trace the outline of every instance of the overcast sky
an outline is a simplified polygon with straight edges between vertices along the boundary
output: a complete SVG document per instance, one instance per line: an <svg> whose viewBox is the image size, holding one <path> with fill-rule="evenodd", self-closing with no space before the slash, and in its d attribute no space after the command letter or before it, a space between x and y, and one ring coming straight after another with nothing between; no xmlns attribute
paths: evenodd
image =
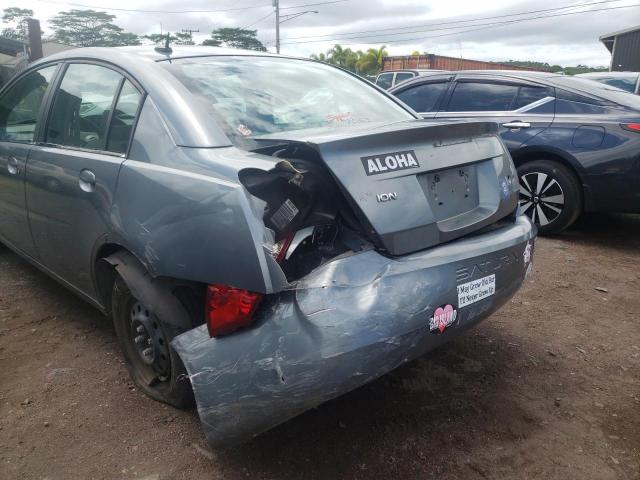
<svg viewBox="0 0 640 480"><path fill-rule="evenodd" d="M391 55L406 55L415 50L444 55L482 60L533 60L563 65L585 64L595 66L609 64L610 54L598 40L600 35L640 25L640 0L483 0L343 0L338 2L295 8L285 7L326 2L332 0L280 0L283 15L309 10L318 10L281 24L282 53L304 56L329 49L336 42L356 50L386 45ZM115 22L124 29L139 34L157 33L188 28L200 30L195 36L196 42L206 38L212 29L222 27L249 27L258 30L258 37L271 51L275 50L275 22L270 0L108 0L109 8L165 11L206 10L229 10L212 13L146 13L109 10L100 6L108 3L103 0L74 0L80 4L92 5L96 10L106 10L117 16ZM2 5L31 8L42 22L45 33L49 33L46 20L60 11L84 7L56 0L3 0ZM516 22L522 19L560 14L564 15ZM566 14L586 10L591 13ZM623 6L636 7L603 10ZM242 10L230 10L244 7L255 7Z"/></svg>

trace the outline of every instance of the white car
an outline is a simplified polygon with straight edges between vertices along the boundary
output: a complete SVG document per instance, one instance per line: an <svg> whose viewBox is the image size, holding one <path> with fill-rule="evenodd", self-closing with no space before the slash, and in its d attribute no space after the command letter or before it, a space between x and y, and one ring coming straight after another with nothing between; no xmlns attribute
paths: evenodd
<svg viewBox="0 0 640 480"><path fill-rule="evenodd" d="M588 73L576 75L576 76L585 78L609 85L626 91L632 93L640 95L640 72L591 72L593 73Z"/></svg>

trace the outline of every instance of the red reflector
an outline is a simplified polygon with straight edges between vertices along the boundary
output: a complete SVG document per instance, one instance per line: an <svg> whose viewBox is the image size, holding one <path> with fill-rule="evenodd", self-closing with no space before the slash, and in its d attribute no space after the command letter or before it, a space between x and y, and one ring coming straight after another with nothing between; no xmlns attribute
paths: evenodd
<svg viewBox="0 0 640 480"><path fill-rule="evenodd" d="M264 295L224 285L210 285L207 287L206 304L206 318L209 334L213 337L227 334L250 324L254 313Z"/></svg>
<svg viewBox="0 0 640 480"><path fill-rule="evenodd" d="M640 123L631 123L629 124L621 124L621 127L624 129L635 132L640 133Z"/></svg>
<svg viewBox="0 0 640 480"><path fill-rule="evenodd" d="M281 264L284 259L294 237L294 233L289 233L286 237L281 240L277 245L277 249L274 253L274 257L277 263Z"/></svg>

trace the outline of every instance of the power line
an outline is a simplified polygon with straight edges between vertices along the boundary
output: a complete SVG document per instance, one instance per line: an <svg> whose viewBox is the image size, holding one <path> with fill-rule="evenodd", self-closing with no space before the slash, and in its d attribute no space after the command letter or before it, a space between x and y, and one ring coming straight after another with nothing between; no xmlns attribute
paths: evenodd
<svg viewBox="0 0 640 480"><path fill-rule="evenodd" d="M208 10L182 10L178 11L156 10L128 9L124 8L106 7L79 3L54 0L35 0L44 3L64 5L75 7L80 7L110 11L118 11L136 13L178 14L201 13L219 13L239 11L270 7L273 5L267 3L242 7L236 7L224 9ZM329 1L315 3L295 5L284 7L280 9L290 9L311 6L332 4L346 2L351 0L333 0Z"/></svg>
<svg viewBox="0 0 640 480"><path fill-rule="evenodd" d="M252 23L243 27L240 28L242 29L247 29L253 26L270 17L275 13L273 11L271 12Z"/></svg>
<svg viewBox="0 0 640 480"><path fill-rule="evenodd" d="M281 10L298 8L305 7L316 6L332 4L347 2L351 0L333 0L331 1L325 1L316 3L312 3L299 5L280 7Z"/></svg>
<svg viewBox="0 0 640 480"><path fill-rule="evenodd" d="M417 25L405 27L410 29L463 23L467 23L484 20L489 20L539 13L569 9L600 4L618 2L623 0L604 0L600 1L574 4L562 7L556 7L547 9L527 11L511 14L475 18L464 20L458 20ZM331 37L333 40L337 36L361 34L366 33L377 33L387 31L398 30L397 26L382 29L345 32L341 33L294 37L289 37L285 40L310 39L314 38ZM472 25L460 26L460 28L467 27L471 27ZM405 33L413 33L411 32L402 32Z"/></svg>
<svg viewBox="0 0 640 480"><path fill-rule="evenodd" d="M375 43L393 44L394 43L403 43L441 37L463 34L483 30L494 27L546 18L551 18L579 14L590 13L628 8L635 8L640 7L640 5L627 5L629 6L610 7L598 9L587 10L576 12L570 12L519 19L501 22L494 22L478 28L469 28L470 27L477 27L477 25L457 27L451 27L448 29L457 29L468 28L467 30L464 30L436 35L412 38L408 38L393 40L375 40ZM330 42L334 40L340 41L341 39L332 38L330 39L296 42L284 42L281 44L300 44L309 43ZM364 41L362 42L341 43L341 45L359 45L365 43L371 43L371 41ZM379 36L381 35L366 35L358 37L351 38L370 38ZM401 32L405 34L408 32Z"/></svg>

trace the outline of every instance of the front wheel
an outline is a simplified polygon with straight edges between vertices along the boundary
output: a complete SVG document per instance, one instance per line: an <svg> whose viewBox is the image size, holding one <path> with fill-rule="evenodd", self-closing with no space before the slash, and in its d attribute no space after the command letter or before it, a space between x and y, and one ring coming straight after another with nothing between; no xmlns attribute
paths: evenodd
<svg viewBox="0 0 640 480"><path fill-rule="evenodd" d="M541 235L545 235L558 233L567 228L576 221L582 210L582 197L580 183L575 175L565 166L557 162L546 160L537 160L524 163L518 167L520 186L520 196L519 203L522 210L537 226Z"/></svg>
<svg viewBox="0 0 640 480"><path fill-rule="evenodd" d="M183 332L179 327L162 322L152 310L133 295L122 278L117 277L112 291L113 320L119 344L122 350L127 368L134 383L145 393L155 399L179 408L187 408L193 404L193 396L189 380L187 378L185 369L178 355L170 346L171 339Z"/></svg>

